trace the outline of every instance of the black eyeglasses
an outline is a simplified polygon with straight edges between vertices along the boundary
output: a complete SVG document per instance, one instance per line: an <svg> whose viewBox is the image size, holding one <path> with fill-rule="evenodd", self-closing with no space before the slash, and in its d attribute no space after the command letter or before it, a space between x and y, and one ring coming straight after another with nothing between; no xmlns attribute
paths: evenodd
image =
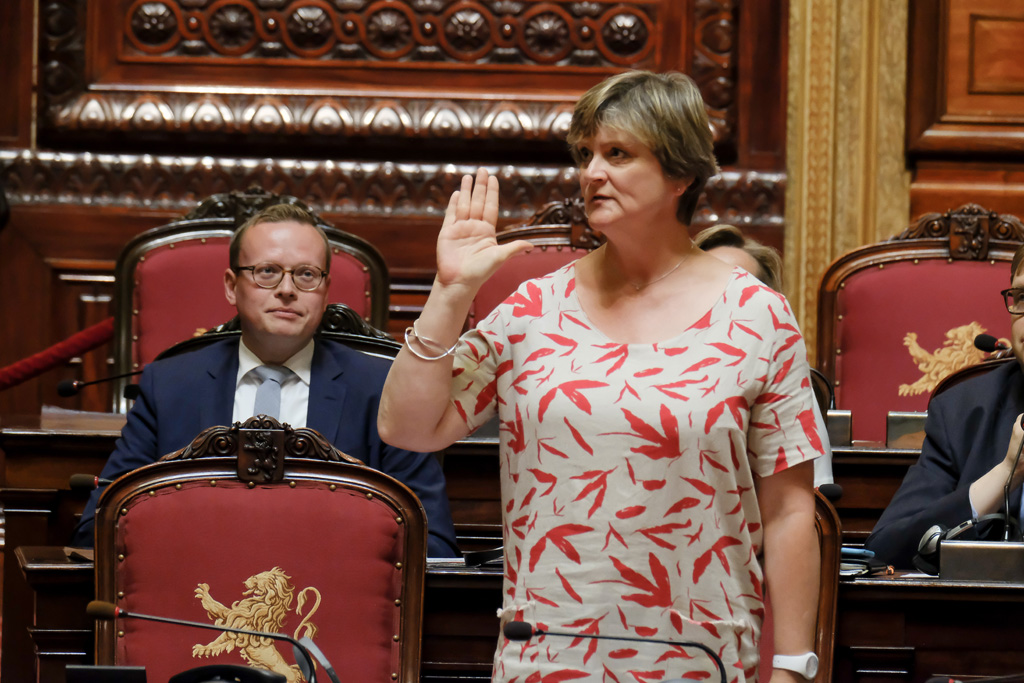
<svg viewBox="0 0 1024 683"><path fill-rule="evenodd" d="M1024 288L1009 288L1001 292L1004 298L1005 305L1009 313L1017 315L1024 314Z"/></svg>
<svg viewBox="0 0 1024 683"><path fill-rule="evenodd" d="M312 265L299 265L291 269L286 269L277 263L265 262L251 266L237 267L234 272L249 271L255 284L261 288L272 289L278 287L286 273L290 275L296 288L302 291L315 291L329 272Z"/></svg>

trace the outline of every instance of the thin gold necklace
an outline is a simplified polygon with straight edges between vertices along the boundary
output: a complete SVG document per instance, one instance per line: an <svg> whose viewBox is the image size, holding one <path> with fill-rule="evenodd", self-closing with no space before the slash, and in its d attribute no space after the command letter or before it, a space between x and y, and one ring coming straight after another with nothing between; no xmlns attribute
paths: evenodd
<svg viewBox="0 0 1024 683"><path fill-rule="evenodd" d="M630 282L630 283L638 292L665 279L679 269L682 265L692 253L692 249L690 250L668 271L655 279L640 285Z"/></svg>

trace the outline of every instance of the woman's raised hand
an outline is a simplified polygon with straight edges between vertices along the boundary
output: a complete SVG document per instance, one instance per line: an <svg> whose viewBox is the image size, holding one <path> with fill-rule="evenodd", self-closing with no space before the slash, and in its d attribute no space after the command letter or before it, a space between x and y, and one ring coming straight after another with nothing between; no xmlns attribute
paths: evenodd
<svg viewBox="0 0 1024 683"><path fill-rule="evenodd" d="M528 241L520 240L500 246L496 239L496 226L498 215L499 182L497 178L489 175L486 169L479 169L475 179L470 175L463 176L461 189L452 194L437 241L438 282L443 285L465 285L475 290L498 269L500 265L513 256L529 250L532 246Z"/></svg>

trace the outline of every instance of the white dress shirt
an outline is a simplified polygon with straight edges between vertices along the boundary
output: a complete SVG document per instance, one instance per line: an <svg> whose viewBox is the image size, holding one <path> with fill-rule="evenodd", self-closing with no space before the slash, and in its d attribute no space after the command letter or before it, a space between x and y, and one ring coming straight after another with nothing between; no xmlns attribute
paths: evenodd
<svg viewBox="0 0 1024 683"><path fill-rule="evenodd" d="M281 389L281 409L280 422L288 424L293 428L306 427L312 361L314 349L314 341L310 340L306 346L282 364L294 373L283 382ZM260 381L252 370L264 364L240 339L239 348L239 364L233 410L232 422L241 422L253 416L256 393Z"/></svg>

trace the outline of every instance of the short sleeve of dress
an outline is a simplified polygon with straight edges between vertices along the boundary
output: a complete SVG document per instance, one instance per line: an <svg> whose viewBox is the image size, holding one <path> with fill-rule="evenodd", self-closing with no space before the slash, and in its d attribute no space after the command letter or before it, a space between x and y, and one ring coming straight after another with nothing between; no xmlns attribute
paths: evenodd
<svg viewBox="0 0 1024 683"><path fill-rule="evenodd" d="M497 390L498 370L504 361L500 355L507 346L507 340L502 339L504 327L500 321L500 313L496 310L475 328L462 335L454 360L451 389L451 401L471 431L475 430L488 421L497 411Z"/></svg>
<svg viewBox="0 0 1024 683"><path fill-rule="evenodd" d="M747 446L753 471L759 476L768 476L791 466L824 454L824 445L815 420L814 399L804 341L785 298L778 294L762 288L757 297L759 305L764 305L771 321L771 326L766 328L772 336L762 390L752 404Z"/></svg>

